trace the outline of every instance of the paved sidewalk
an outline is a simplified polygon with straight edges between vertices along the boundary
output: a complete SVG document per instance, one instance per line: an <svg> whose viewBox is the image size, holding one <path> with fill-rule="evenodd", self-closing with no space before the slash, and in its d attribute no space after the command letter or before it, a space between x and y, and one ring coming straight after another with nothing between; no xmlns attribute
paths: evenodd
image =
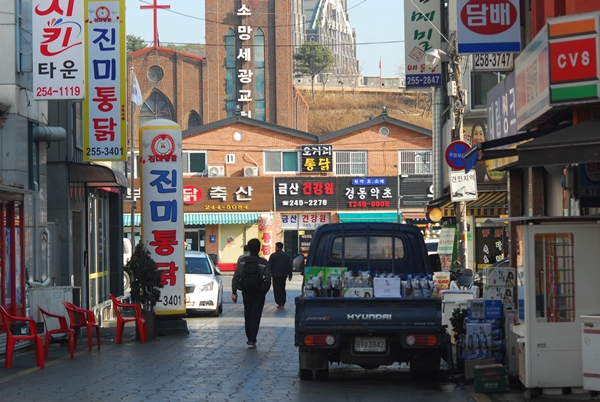
<svg viewBox="0 0 600 402"><path fill-rule="evenodd" d="M134 324L126 324L123 344L114 344L116 332L115 323L101 330L101 351L97 350L95 339L92 351L88 351L86 337L78 345L75 358L71 361L67 346L52 345L45 369L35 367L35 356L32 350L17 351L13 359L13 368L7 370L0 359L0 401L146 401L150 400L179 401L262 401L266 400L302 402L310 400L345 401L387 401L404 400L414 402L444 401L511 402L524 400L522 390L509 388L506 392L490 394L475 394L472 384L461 384L459 379L450 379L439 382L411 380L407 367L395 366L373 370L365 370L357 366L333 365L329 381L300 381L298 375L297 350L294 346L294 297L299 294L301 276L295 274L293 282L289 282L286 309L278 310L273 300L272 292L268 293L259 333L257 350L247 350L243 326L243 303L233 304L230 299L230 278L225 274L224 314L216 319L204 316L186 317L190 335L159 336L157 340L142 344L134 339ZM587 400L582 396L545 397L535 399L541 401Z"/></svg>

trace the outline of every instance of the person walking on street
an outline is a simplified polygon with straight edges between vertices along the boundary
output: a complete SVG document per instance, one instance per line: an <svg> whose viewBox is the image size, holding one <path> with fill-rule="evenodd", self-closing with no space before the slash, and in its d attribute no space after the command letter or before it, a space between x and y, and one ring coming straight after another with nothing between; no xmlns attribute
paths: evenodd
<svg viewBox="0 0 600 402"><path fill-rule="evenodd" d="M283 251L283 242L276 242L276 252L272 254L269 259L269 266L272 274L274 299L276 304L278 305L278 309L283 309L286 301L286 278L291 281L293 273L292 267L292 263L288 254Z"/></svg>
<svg viewBox="0 0 600 402"><path fill-rule="evenodd" d="M257 337L266 296L271 286L271 273L268 262L263 258L259 257L259 253L261 245L260 240L256 239L251 239L247 244L250 255L241 258L236 267L232 280L232 301L236 304L238 299L237 290L241 290L243 299L244 309L245 331L247 339L247 344L249 349L256 349Z"/></svg>

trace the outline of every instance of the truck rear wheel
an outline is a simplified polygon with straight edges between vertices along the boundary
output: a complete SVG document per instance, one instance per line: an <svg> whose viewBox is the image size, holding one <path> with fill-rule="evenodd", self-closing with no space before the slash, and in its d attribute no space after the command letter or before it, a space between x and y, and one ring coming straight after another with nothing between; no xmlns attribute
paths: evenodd
<svg viewBox="0 0 600 402"><path fill-rule="evenodd" d="M327 369L319 369L315 370L315 378L318 380L328 380L329 376L329 368L325 368Z"/></svg>
<svg viewBox="0 0 600 402"><path fill-rule="evenodd" d="M313 376L313 374L312 370L308 369L300 369L299 372L300 379L304 381L305 380L311 380Z"/></svg>

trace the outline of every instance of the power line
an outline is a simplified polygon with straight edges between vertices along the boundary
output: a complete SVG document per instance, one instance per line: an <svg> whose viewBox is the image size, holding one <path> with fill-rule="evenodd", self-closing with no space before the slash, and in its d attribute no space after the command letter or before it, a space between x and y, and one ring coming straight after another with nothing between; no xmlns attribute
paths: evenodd
<svg viewBox="0 0 600 402"><path fill-rule="evenodd" d="M231 26L231 24L227 22L221 22L204 18L198 17L180 12L174 10L169 8L170 9L162 9L159 11L165 11L188 18L215 24L227 26ZM259 28L272 29L292 27L297 28L302 26L295 24L287 24L285 25L273 25L259 26ZM381 44L400 43L405 41L403 39L398 41L385 41L375 42L355 43L355 45L368 45ZM284 15L279 13L252 13L258 15ZM150 5L153 3L143 0L139 0L139 2L145 4ZM363 2L359 3L349 9L354 8L363 3L367 1L365 0ZM232 13L230 12L226 13L221 13L227 15ZM206 45L209 46L222 46L220 45ZM192 43L181 43L184 45L190 44ZM291 17L293 14L285 14ZM154 41L143 41L151 43ZM169 42L169 43L177 44L173 42ZM351 33L347 35L352 36ZM279 46L285 46L284 44ZM309 26L308 22L306 25Z"/></svg>

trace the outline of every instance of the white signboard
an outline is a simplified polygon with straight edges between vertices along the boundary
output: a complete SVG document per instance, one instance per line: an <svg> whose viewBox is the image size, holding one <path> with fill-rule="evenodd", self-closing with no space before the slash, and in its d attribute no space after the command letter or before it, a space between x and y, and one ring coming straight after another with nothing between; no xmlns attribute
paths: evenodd
<svg viewBox="0 0 600 402"><path fill-rule="evenodd" d="M477 53L472 55L472 70L476 72L483 71L510 71L513 69L514 61L514 53Z"/></svg>
<svg viewBox="0 0 600 402"><path fill-rule="evenodd" d="M87 0L85 4L86 16L86 49L87 71L86 91L87 95L84 105L84 112L86 128L84 132L84 161L124 161L126 157L126 101L127 97L126 90L125 22L125 14L124 1Z"/></svg>
<svg viewBox="0 0 600 402"><path fill-rule="evenodd" d="M549 68L548 45L548 30L546 24L515 60L515 85L517 97L517 109L516 113L517 119L517 129L522 130L538 118L551 109L550 102L549 81L550 73Z"/></svg>
<svg viewBox="0 0 600 402"><path fill-rule="evenodd" d="M450 183L451 201L456 202L472 200L476 200L478 198L476 173L474 169L472 169L466 174L464 170L460 171L450 171Z"/></svg>
<svg viewBox="0 0 600 402"><path fill-rule="evenodd" d="M330 213L317 213L297 214L281 213L281 229L291 229L295 230L299 229L301 230L306 229L310 230L315 229L325 224L330 223Z"/></svg>
<svg viewBox="0 0 600 402"><path fill-rule="evenodd" d="M79 99L84 99L85 95L84 88L84 5L82 0L34 0L32 4L32 28L33 78L33 95L35 100Z"/></svg>
<svg viewBox="0 0 600 402"><path fill-rule="evenodd" d="M438 254L453 254L454 248L454 242L456 229L453 227L443 227L440 232L440 236L437 251Z"/></svg>
<svg viewBox="0 0 600 402"><path fill-rule="evenodd" d="M141 193L142 241L146 246L162 275L162 284L160 301L156 305L157 314L185 314L185 294L184 227L182 138L181 129L174 121L157 119L148 122L140 127L140 143L145 145L141 147L140 164L142 168L140 181Z"/></svg>
<svg viewBox="0 0 600 402"><path fill-rule="evenodd" d="M440 8L441 3L437 1L422 2L409 0L405 0L404 4L405 48L406 77L405 82L406 87L422 87L437 86L441 85L441 64L432 69L425 64L425 52L435 49L440 49L441 45L440 27L442 14Z"/></svg>
<svg viewBox="0 0 600 402"><path fill-rule="evenodd" d="M457 25L458 53L464 53L520 52L520 37L519 0L457 0Z"/></svg>

